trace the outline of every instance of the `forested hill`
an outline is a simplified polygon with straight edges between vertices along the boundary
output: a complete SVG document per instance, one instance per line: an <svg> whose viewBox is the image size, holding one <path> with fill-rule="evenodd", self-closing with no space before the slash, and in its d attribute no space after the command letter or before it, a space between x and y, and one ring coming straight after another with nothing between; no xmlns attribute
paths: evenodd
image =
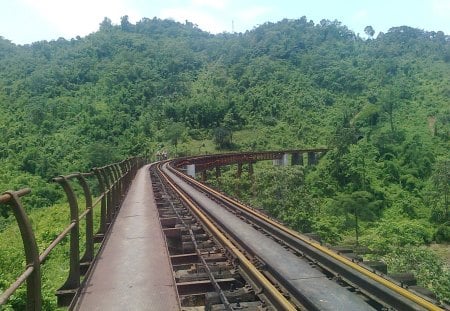
<svg viewBox="0 0 450 311"><path fill-rule="evenodd" d="M448 201L449 186L450 80L450 37L439 31L430 32L403 26L394 28L373 38L373 28L366 27L367 39L363 39L338 22L323 20L317 24L304 18L265 24L245 33L212 35L201 30L191 23L180 24L170 20L144 19L134 25L124 16L118 26L105 17L98 31L83 38L39 42L18 47L0 36L0 191L28 186L33 188L33 194L27 198L27 207L44 207L56 202L61 195L49 181L50 177L75 171L81 171L132 155L152 156L161 148L178 155L230 150L258 150L328 146L332 148L316 167L275 169L269 167L256 173L255 180L235 180L232 174L223 173L222 188L265 209L297 230L318 232L325 241L335 243L352 237L358 216L361 242L377 254L406 259L392 261L405 268L406 264L427 256L420 252L412 252L404 247L450 240ZM441 299L450 301L450 274L433 264L419 273L419 281L436 291ZM8 221L0 216L0 233Z"/></svg>
<svg viewBox="0 0 450 311"><path fill-rule="evenodd" d="M399 165L416 170L411 177L414 181L429 178L436 159L446 154L449 129L450 67L450 38L441 32L428 32L404 26L392 28L389 32L364 40L336 21L323 20L318 24L304 18L265 24L243 34L228 34L210 35L188 22L182 24L167 20L143 19L134 25L124 16L118 26L105 17L98 31L84 38L37 42L30 45L18 46L0 38L0 165L0 189L27 185L38 185L56 175L76 170L83 170L134 154L150 155L163 148L182 153L208 151L208 141L215 141L218 147L251 150L303 147L337 144L337 152L346 154L355 137L365 137L377 149L379 158L397 159ZM343 184L349 181L339 160L334 169L334 179ZM350 131L355 132L347 139L339 137ZM419 167L415 165L419 158L427 163ZM401 158L403 154L413 150L414 154ZM424 154L424 160L417 154Z"/></svg>

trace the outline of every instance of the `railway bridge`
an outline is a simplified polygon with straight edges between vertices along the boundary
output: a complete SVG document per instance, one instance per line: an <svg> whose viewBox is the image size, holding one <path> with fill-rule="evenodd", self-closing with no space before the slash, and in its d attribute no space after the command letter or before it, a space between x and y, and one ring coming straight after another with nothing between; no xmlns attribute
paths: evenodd
<svg viewBox="0 0 450 311"><path fill-rule="evenodd" d="M326 149L315 149L236 153L188 157L149 164L142 158L132 158L84 173L75 173L54 178L66 195L70 220L66 227L45 250L40 251L21 198L32 190L7 191L0 195L0 208L12 209L21 233L25 252L25 269L0 296L0 306L7 305L10 298L21 285L26 283L27 310L42 310L42 268L52 251L65 239L69 239L68 272L67 279L56 292L58 305L67 307L71 310L443 310L449 308L426 295L426 291L403 279L399 281L386 275L386 267L381 263L363 262L343 249L333 249L310 237L292 230L253 207L247 206L213 189L196 179L197 175L204 181L208 170L214 170L218 178L224 165L237 165L237 177L242 173L243 166L247 166L251 175L254 162L271 160L274 165L314 165ZM94 184L98 191L91 189Z"/></svg>

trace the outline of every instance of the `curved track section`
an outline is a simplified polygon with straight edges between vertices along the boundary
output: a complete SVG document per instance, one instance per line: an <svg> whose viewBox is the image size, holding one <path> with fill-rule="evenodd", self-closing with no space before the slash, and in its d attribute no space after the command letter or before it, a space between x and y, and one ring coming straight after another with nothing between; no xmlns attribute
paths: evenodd
<svg viewBox="0 0 450 311"><path fill-rule="evenodd" d="M375 310L360 297L350 292L336 283L330 280L322 273L302 258L287 250L281 245L258 230L254 228L216 202L169 170L166 163L162 169L163 173L171 179L179 188L202 208L205 214L222 228L222 230L234 240L245 246L246 250L263 262L266 267L272 271L276 271L278 278L283 279L282 283L287 288L290 294L309 310Z"/></svg>
<svg viewBox="0 0 450 311"><path fill-rule="evenodd" d="M225 234L247 252L248 256L259 261L273 282L282 287L283 292L297 301L304 307L311 310L434 310L443 310L431 301L408 290L399 285L337 253L326 247L274 221L265 215L226 196L183 174L171 166L170 162L163 165L162 172L187 196L203 209L204 213L220 227Z"/></svg>

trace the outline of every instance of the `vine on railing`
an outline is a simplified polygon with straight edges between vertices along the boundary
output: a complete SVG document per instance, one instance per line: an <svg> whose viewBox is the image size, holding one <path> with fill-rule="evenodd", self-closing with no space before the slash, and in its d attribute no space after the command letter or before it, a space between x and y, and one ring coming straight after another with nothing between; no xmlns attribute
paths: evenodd
<svg viewBox="0 0 450 311"><path fill-rule="evenodd" d="M25 282L27 287L27 310L41 310L42 306L41 281L40 267L50 253L66 236L70 236L69 274L67 280L56 293L59 306L69 306L74 300L80 287L80 277L86 273L94 260L94 243L101 243L111 224L138 169L145 164L145 160L141 158L131 158L121 162L94 169L88 173L76 173L65 176L60 176L52 179L62 187L66 194L69 205L71 222L50 244L40 255L33 230L20 198L31 192L31 189L22 189L18 191L8 191L0 196L0 205L10 205L19 227L24 247L26 266L25 270L16 280L13 284L0 295L0 307L5 304L13 293ZM85 210L79 216L78 201L72 186L76 180L83 191L86 204ZM101 194L94 201L86 178L96 177ZM80 247L79 243L80 223L85 218L85 253L80 257ZM94 235L94 224L93 209L100 204L100 219L99 230Z"/></svg>

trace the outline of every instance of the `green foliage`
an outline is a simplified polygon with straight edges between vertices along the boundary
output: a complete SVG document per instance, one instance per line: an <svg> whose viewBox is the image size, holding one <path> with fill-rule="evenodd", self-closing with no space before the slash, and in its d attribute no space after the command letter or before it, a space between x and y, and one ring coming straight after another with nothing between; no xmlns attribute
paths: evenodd
<svg viewBox="0 0 450 311"><path fill-rule="evenodd" d="M219 127L215 129L214 130L214 135L213 139L215 144L216 144L217 149L223 149L232 147L232 134L231 130L228 129L223 127Z"/></svg>
<svg viewBox="0 0 450 311"><path fill-rule="evenodd" d="M433 234L431 226L422 220L413 220L401 218L397 216L395 219L384 219L376 224L376 226L367 230L365 235L362 239L361 243L366 246L372 251L379 254L385 254L390 253L399 248L412 245L417 246L431 242Z"/></svg>
<svg viewBox="0 0 450 311"><path fill-rule="evenodd" d="M448 222L446 223L444 223L439 226L438 227L434 235L434 238L437 243L449 243L450 241L450 223Z"/></svg>
<svg viewBox="0 0 450 311"><path fill-rule="evenodd" d="M303 18L263 24L245 33L212 35L197 28L194 24L145 18L133 25L125 15L118 26L105 17L96 33L70 40L42 41L20 47L0 37L0 191L25 187L33 188L32 194L24 199L28 209L43 208L58 202L62 196L49 181L53 176L82 171L133 155L144 155L151 159L162 148L172 156L214 152L218 149L253 150L288 149L325 146L332 148L314 168L295 167L283 168L257 163L253 177L245 168L239 180L233 170L225 170L215 186L261 207L290 226L303 232L317 231L326 242L353 241L355 227L362 243L387 256L398 247L417 246L432 241L448 241L448 160L450 121L448 105L450 94L450 39L442 32L429 32L405 26L395 27L374 37L374 29L368 25L364 30L370 39L362 39L338 21L321 20L318 24ZM0 231L8 229L12 218L1 212ZM432 286L443 296L448 295L444 287Z"/></svg>
<svg viewBox="0 0 450 311"><path fill-rule="evenodd" d="M25 257L20 233L16 222L12 221L0 233L0 291L5 290L20 274L23 270ZM57 309L56 302L55 291L64 283L68 273L68 239L64 239L60 245L52 251L51 256L46 260L41 269L43 288L43 310L53 310ZM70 222L69 214L67 204L61 204L50 207L31 211L30 217L35 234L39 250L42 252L52 241ZM5 310L24 310L26 305L26 289L23 285L11 298L5 308Z"/></svg>
<svg viewBox="0 0 450 311"><path fill-rule="evenodd" d="M450 269L430 251L422 247L418 248L406 247L399 247L383 257L383 260L388 264L389 273L406 272L413 272L418 281L418 284L429 288L437 294L438 299L448 304L450 301Z"/></svg>
<svg viewBox="0 0 450 311"><path fill-rule="evenodd" d="M450 216L449 206L450 184L450 163L448 160L444 161L440 160L435 165L434 171L431 177L430 194L431 194L430 199L433 208L432 215L432 220L436 222L444 223L449 220Z"/></svg>

